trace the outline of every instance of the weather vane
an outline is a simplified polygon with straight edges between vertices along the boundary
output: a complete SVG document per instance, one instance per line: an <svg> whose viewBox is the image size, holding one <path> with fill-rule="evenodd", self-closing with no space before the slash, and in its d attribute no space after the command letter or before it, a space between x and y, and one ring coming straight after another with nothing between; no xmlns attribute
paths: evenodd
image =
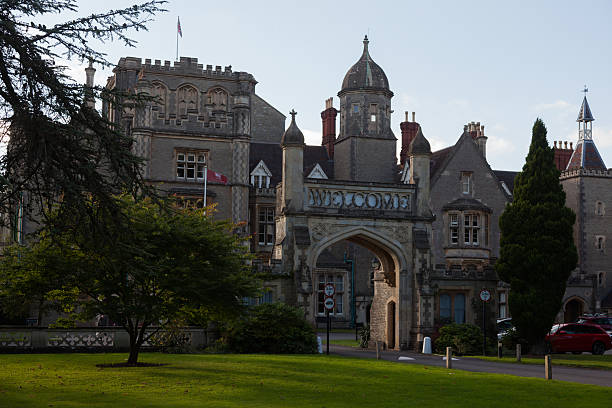
<svg viewBox="0 0 612 408"><path fill-rule="evenodd" d="M587 85L584 85L584 89L581 91L585 93L585 97L586 95L586 94L588 91Z"/></svg>

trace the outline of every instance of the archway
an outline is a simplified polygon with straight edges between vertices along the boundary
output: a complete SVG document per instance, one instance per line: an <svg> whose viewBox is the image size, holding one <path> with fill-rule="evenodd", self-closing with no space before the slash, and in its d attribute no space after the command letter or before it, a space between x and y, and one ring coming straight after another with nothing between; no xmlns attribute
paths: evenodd
<svg viewBox="0 0 612 408"><path fill-rule="evenodd" d="M578 317L584 313L585 305L584 301L577 297L573 297L566 302L564 309L564 322L575 322L578 318Z"/></svg>
<svg viewBox="0 0 612 408"><path fill-rule="evenodd" d="M351 297L346 295L351 289L346 285L351 280L341 278L351 274L350 265L343 269L341 265L318 263L319 256L327 257L331 247L350 243L367 253L361 257L364 261L358 278L369 280L372 274L373 298L363 300L363 311L368 310L372 341L381 341L389 348L393 349L407 344L411 325L412 312L411 307L411 283L408 277L406 249L399 242L372 229L364 227L352 227L321 239L309 249L308 264L312 273L313 291L311 305L311 312L316 320L321 314L322 297L321 290L326 282L334 282L344 296L336 299L343 305L344 312L350 310L346 306L354 307L352 314L357 312L355 303L347 304ZM408 294L402 297L403 302L398 304L400 285ZM337 251L336 258L342 261L342 251ZM366 323L366 313L362 313L362 323ZM335 313L341 313L338 309Z"/></svg>

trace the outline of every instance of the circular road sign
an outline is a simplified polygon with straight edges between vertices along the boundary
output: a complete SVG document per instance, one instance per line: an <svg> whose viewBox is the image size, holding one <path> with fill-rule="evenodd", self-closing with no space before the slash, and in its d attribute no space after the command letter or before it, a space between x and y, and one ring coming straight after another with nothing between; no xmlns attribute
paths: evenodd
<svg viewBox="0 0 612 408"><path fill-rule="evenodd" d="M487 302L491 299L491 295L489 291L485 289L484 289L480 291L480 298L483 302Z"/></svg>
<svg viewBox="0 0 612 408"><path fill-rule="evenodd" d="M335 288L333 284L329 283L327 283L324 288L324 292L326 297L332 297L335 293Z"/></svg>
<svg viewBox="0 0 612 408"><path fill-rule="evenodd" d="M330 297L329 297L325 299L324 304L325 308L330 311L334 309L335 303L334 299Z"/></svg>

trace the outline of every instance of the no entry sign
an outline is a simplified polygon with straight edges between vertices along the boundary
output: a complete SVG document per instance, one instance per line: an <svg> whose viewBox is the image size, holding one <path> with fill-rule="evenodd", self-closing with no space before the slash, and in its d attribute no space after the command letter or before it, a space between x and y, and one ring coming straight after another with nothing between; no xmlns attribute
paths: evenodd
<svg viewBox="0 0 612 408"><path fill-rule="evenodd" d="M327 297L324 302L324 307L328 310L332 311L335 305L335 302L333 298Z"/></svg>

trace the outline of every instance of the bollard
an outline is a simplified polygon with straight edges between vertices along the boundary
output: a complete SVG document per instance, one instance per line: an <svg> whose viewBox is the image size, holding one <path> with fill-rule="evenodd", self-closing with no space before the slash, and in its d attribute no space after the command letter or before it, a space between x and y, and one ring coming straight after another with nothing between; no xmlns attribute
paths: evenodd
<svg viewBox="0 0 612 408"><path fill-rule="evenodd" d="M545 358L545 377L547 380L551 380L552 378L552 372L551 357L550 355L546 355Z"/></svg>
<svg viewBox="0 0 612 408"><path fill-rule="evenodd" d="M516 358L517 362L521 362L521 344L517 344L516 347Z"/></svg>
<svg viewBox="0 0 612 408"><path fill-rule="evenodd" d="M425 337L423 343L422 353L425 354L432 354L431 338L429 337Z"/></svg>
<svg viewBox="0 0 612 408"><path fill-rule="evenodd" d="M376 346L376 359L379 360L380 360L380 342L378 341L375 342Z"/></svg>
<svg viewBox="0 0 612 408"><path fill-rule="evenodd" d="M503 349L502 342L498 342L497 353L499 359L501 359L503 355Z"/></svg>
<svg viewBox="0 0 612 408"><path fill-rule="evenodd" d="M452 349L451 347L447 347L446 350L446 367L447 369L451 369L452 367Z"/></svg>

